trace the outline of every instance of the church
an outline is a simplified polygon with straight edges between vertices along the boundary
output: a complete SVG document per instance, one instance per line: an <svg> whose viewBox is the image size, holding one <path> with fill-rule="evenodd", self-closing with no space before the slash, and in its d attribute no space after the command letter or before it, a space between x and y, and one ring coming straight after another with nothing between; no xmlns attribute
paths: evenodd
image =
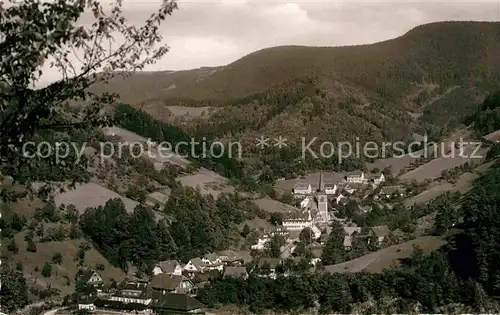
<svg viewBox="0 0 500 315"><path fill-rule="evenodd" d="M311 194L305 197L301 204L302 212L300 215L283 220L283 227L290 231L300 231L307 227L311 228L316 224L326 224L330 222L330 217L328 209L328 195L327 190L330 189L330 191L335 187L336 191L336 185L330 185L327 187L324 182L323 172L320 172L320 176L318 188L314 193L310 188Z"/></svg>

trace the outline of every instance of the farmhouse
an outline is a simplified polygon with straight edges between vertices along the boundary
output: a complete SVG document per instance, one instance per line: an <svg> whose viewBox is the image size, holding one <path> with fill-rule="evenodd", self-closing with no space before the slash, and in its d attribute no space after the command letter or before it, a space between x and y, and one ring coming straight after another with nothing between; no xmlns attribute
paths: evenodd
<svg viewBox="0 0 500 315"><path fill-rule="evenodd" d="M346 176L346 178L345 178L348 183L363 183L365 179L364 173L362 172L355 172Z"/></svg>
<svg viewBox="0 0 500 315"><path fill-rule="evenodd" d="M153 275L161 274L162 273L170 275L181 275L183 270L183 268L181 264L176 260L165 260L167 261L158 262L153 269Z"/></svg>
<svg viewBox="0 0 500 315"><path fill-rule="evenodd" d="M103 284L103 280L101 276L96 272L92 270L88 270L84 272L80 279L84 283L95 287Z"/></svg>

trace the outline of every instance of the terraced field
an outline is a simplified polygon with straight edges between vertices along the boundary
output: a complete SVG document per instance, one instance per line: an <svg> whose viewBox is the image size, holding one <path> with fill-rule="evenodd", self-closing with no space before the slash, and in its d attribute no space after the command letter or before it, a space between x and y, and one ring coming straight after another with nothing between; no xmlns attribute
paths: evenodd
<svg viewBox="0 0 500 315"><path fill-rule="evenodd" d="M400 244L389 247L363 256L340 264L325 266L325 272L334 273L356 272L365 271L375 273L381 272L386 268L390 268L399 264L400 259L406 258L410 257L413 251L413 246L416 245L420 247L424 252L430 252L436 250L445 244L443 237L433 236L425 236Z"/></svg>

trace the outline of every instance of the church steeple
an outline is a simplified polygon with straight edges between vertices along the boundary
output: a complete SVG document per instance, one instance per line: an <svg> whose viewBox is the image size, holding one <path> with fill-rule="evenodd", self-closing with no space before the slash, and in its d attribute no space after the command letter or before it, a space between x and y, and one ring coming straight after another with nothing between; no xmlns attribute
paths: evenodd
<svg viewBox="0 0 500 315"><path fill-rule="evenodd" d="M324 192L325 190L324 178L323 177L323 173L321 170L320 175L318 190L320 192Z"/></svg>

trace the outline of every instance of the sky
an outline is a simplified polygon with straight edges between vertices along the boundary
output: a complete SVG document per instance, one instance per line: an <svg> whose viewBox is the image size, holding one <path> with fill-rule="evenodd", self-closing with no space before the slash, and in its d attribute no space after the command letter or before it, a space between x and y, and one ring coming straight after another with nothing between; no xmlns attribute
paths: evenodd
<svg viewBox="0 0 500 315"><path fill-rule="evenodd" d="M164 40L170 47L170 51L157 63L145 70L180 70L198 68L204 66L218 66L228 64L252 52L268 47L283 45L333 46L364 44L382 41L400 36L416 26L431 22L451 20L500 21L500 0L478 1L387 1L383 2L370 0L361 1L307 0L286 1L282 0L178 0L179 8L165 21L161 28ZM124 0L124 12L130 22L138 25L161 4L161 0ZM51 70L46 72L41 81L52 81L59 75Z"/></svg>

